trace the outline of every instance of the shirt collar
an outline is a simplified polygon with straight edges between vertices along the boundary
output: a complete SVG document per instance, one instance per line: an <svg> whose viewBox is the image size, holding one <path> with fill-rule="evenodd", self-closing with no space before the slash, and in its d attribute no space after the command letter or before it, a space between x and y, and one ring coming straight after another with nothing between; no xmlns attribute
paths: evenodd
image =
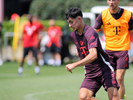
<svg viewBox="0 0 133 100"><path fill-rule="evenodd" d="M82 34L84 34L86 29L86 25L85 23L84 29ZM78 34L78 31L75 31L76 34Z"/></svg>

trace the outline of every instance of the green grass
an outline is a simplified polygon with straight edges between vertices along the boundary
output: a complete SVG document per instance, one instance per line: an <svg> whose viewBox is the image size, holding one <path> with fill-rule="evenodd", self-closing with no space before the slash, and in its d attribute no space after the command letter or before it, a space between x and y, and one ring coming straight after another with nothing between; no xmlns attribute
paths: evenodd
<svg viewBox="0 0 133 100"><path fill-rule="evenodd" d="M34 72L34 64L30 67L28 67L26 63L24 66L24 71L22 75L20 76L18 76L17 72L19 64L20 63L9 62L8 63L4 63L4 65L0 66L0 100L78 100L78 94L79 88L81 84L84 77L84 71L83 67L79 67L73 70L73 74L70 73L66 71L65 66L66 65L63 65L59 67L47 66L47 65L40 67L41 73L40 71L40 75L36 75ZM133 66L131 66L129 70L127 70L125 78L126 92L126 93L128 100L133 100L132 92L133 88L132 86L133 82L133 74L132 76L133 70ZM100 100L108 100L107 93L107 91L106 93L102 87L98 92L97 94L97 98Z"/></svg>

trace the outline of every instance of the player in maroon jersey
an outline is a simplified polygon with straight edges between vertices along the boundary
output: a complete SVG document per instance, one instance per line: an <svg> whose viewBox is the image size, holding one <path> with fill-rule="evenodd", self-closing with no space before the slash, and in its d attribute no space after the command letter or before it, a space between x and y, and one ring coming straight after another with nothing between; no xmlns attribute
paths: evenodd
<svg viewBox="0 0 133 100"><path fill-rule="evenodd" d="M99 100L95 98L94 98L96 93L100 88L102 85L108 93L109 100L120 100L117 89L119 87L115 78L115 74L113 69L109 62L109 58L107 54L102 49L100 41L98 37L99 37L96 31L91 27L85 24L82 19L82 11L78 8L74 7L76 8L70 8L69 11L65 13L68 24L69 22L69 27L70 27L74 30L70 35L71 39L76 46L77 50L77 54L81 59L82 60L69 64L67 64L66 67L67 70L72 73L72 70L77 67L80 66L84 66L85 70L85 77L81 85L79 92L79 100Z"/></svg>

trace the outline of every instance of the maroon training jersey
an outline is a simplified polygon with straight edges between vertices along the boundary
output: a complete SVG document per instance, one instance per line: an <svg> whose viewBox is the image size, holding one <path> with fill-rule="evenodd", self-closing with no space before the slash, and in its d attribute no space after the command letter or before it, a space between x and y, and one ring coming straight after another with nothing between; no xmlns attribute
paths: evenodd
<svg viewBox="0 0 133 100"><path fill-rule="evenodd" d="M109 66L108 66L104 63L109 61L109 57L108 56L103 50L101 46L101 45L98 34L97 33L92 27L85 25L84 31L82 35L80 35L76 32L78 31L73 31L70 35L71 39L76 46L80 56L82 59L86 57L89 53L89 49L94 48L98 49L97 50L97 59L91 63L86 65L85 66L86 74L89 78L93 78L98 76L102 74L102 71L106 71L104 70L109 69Z"/></svg>

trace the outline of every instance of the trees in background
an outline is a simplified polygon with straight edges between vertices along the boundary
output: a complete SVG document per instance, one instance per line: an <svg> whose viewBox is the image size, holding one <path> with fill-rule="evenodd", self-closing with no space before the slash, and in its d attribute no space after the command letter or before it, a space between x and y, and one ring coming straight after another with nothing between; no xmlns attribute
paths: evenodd
<svg viewBox="0 0 133 100"><path fill-rule="evenodd" d="M107 4L105 0L33 0L30 6L29 13L35 15L39 16L40 19L52 19L50 18L59 19L65 19L64 13L69 9L67 8L74 7L78 7L84 12L89 12L92 7L95 6L99 6L104 5L102 6L106 5L107 7ZM120 2L120 5L123 6L127 5L129 2L129 0L123 0L123 2Z"/></svg>

